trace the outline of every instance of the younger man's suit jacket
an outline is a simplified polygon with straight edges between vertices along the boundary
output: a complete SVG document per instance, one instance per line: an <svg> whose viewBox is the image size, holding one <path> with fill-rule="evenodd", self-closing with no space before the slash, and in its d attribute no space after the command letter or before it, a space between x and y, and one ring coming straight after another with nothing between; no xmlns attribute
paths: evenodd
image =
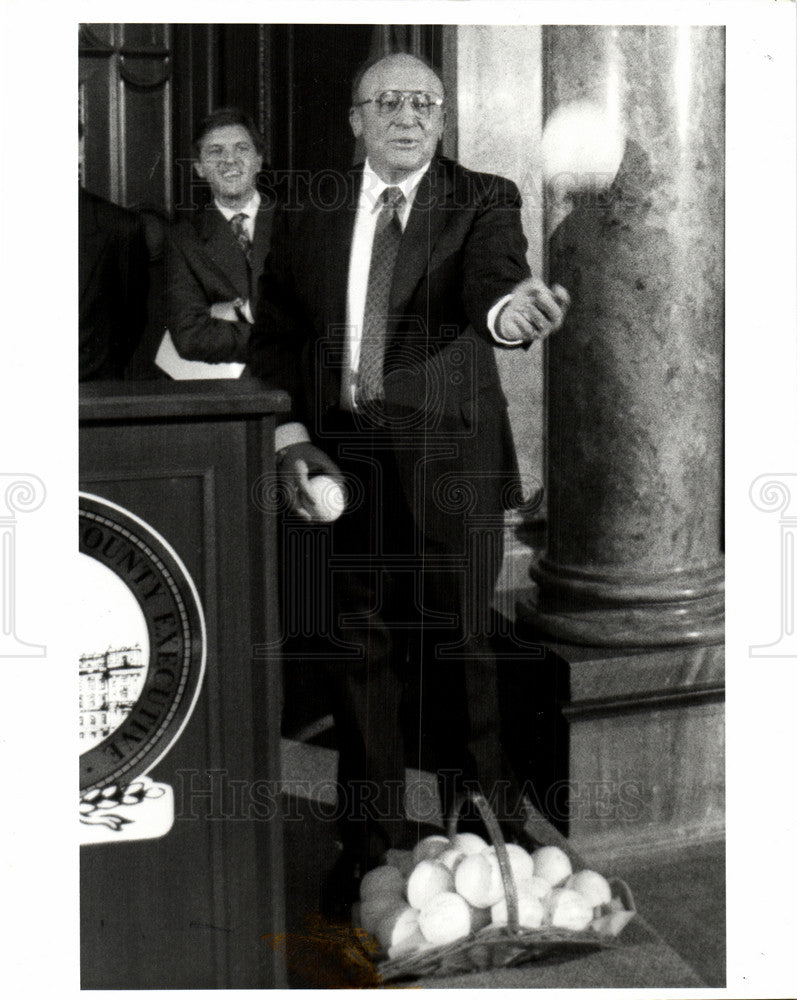
<svg viewBox="0 0 797 1000"><path fill-rule="evenodd" d="M257 214L249 265L229 223L213 204L198 210L190 219L177 223L171 234L167 264L167 325L173 341L180 355L186 359L210 362L246 362L251 325L244 321L233 322L211 318L209 308L212 304L240 299L249 300L254 313L258 284L270 243L273 209L264 199Z"/></svg>

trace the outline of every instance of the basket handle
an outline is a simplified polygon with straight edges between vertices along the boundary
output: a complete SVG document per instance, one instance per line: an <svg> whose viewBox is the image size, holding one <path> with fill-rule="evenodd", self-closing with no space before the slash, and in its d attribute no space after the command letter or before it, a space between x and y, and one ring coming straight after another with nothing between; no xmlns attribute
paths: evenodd
<svg viewBox="0 0 797 1000"><path fill-rule="evenodd" d="M487 830L494 846L505 893L507 908L507 925L512 936L519 933L519 923L517 890L512 873L504 837L499 824L483 793L471 791L460 795L455 803L449 819L447 832L449 839L453 839L457 831L457 825L462 808L468 802L476 807Z"/></svg>
<svg viewBox="0 0 797 1000"><path fill-rule="evenodd" d="M608 880L613 892L621 901L625 910L636 913L636 908L634 898L631 889L625 881L617 877L610 877Z"/></svg>

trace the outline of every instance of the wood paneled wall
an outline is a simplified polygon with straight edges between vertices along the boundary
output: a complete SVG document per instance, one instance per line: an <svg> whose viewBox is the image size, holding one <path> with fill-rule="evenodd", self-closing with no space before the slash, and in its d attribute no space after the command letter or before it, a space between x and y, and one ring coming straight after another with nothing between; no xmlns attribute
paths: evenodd
<svg viewBox="0 0 797 1000"><path fill-rule="evenodd" d="M437 26L314 24L82 24L79 33L80 117L84 133L80 176L87 189L129 207L156 209L170 215L176 206L191 204L197 194L191 175L191 139L199 123L214 108L233 105L243 108L256 120L266 139L266 159L277 171L346 169L354 159L354 148L347 122L351 79L359 64L374 53L399 50L416 52L443 66L443 27Z"/></svg>
<svg viewBox="0 0 797 1000"><path fill-rule="evenodd" d="M171 202L172 169L171 120L173 87L171 28L167 25L92 24L81 25L79 37L79 114L83 134L81 164L82 181L88 189L123 205L152 205L168 210Z"/></svg>

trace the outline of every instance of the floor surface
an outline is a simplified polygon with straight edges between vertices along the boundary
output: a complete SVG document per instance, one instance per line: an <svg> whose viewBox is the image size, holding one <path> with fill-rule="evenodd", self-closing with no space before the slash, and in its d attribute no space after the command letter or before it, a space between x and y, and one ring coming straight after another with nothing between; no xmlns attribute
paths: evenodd
<svg viewBox="0 0 797 1000"><path fill-rule="evenodd" d="M326 747L283 740L283 775L290 802L285 828L285 856L289 976L292 987L335 988L335 963L329 959L336 942L315 936L313 947L308 949L308 936L315 933L307 922L319 911L321 880L338 855L332 793L337 755ZM711 988L725 986L725 842L716 842L657 852L613 862L607 874L623 878L633 890L637 909L668 943ZM408 781L418 783L421 798L435 795L433 777L422 772L408 772ZM324 953L323 961L315 960Z"/></svg>

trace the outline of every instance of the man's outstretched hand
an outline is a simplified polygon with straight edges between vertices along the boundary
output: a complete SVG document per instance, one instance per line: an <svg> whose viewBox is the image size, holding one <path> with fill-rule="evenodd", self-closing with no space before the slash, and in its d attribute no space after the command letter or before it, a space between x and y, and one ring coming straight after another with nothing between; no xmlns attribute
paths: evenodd
<svg viewBox="0 0 797 1000"><path fill-rule="evenodd" d="M321 522L330 519L316 506L315 495L309 487L310 479L318 475L331 476L343 489L344 479L337 465L321 450L309 442L300 442L289 446L279 452L277 458L278 472L288 492L292 512L307 521Z"/></svg>
<svg viewBox="0 0 797 1000"><path fill-rule="evenodd" d="M497 332L502 339L509 341L518 341L529 344L544 339L561 327L570 304L570 295L561 285L555 284L550 288L538 278L528 278L516 286L511 298L500 311L497 323Z"/></svg>

